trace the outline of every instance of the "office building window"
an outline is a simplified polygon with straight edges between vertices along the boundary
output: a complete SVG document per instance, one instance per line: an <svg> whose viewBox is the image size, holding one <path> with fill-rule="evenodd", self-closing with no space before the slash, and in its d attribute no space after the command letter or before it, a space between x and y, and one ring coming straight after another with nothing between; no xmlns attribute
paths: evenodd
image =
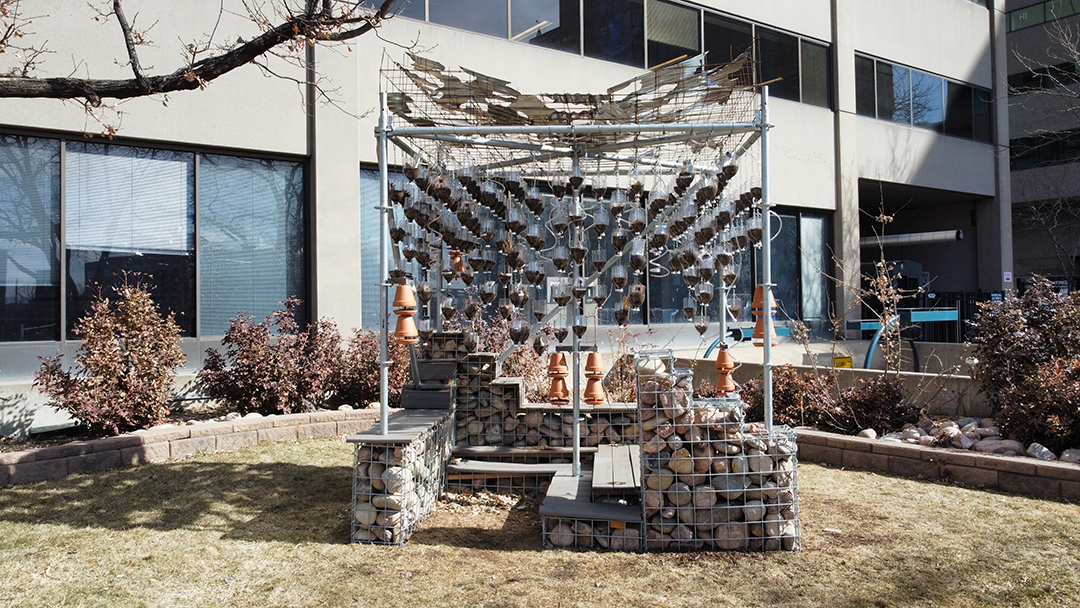
<svg viewBox="0 0 1080 608"><path fill-rule="evenodd" d="M650 67L656 66L698 55L701 51L701 39L700 10L662 0L650 0L647 9L648 26L647 30L648 42L648 58Z"/></svg>
<svg viewBox="0 0 1080 608"><path fill-rule="evenodd" d="M239 310L261 317L277 308L288 296L306 296L304 163L78 141L0 135L0 327L0 341L50 341L79 338L72 331L98 293L107 293L110 287L138 275L164 313L173 313L184 337L221 336ZM297 319L306 323L306 311L302 306Z"/></svg>
<svg viewBox="0 0 1080 608"><path fill-rule="evenodd" d="M946 134L969 138L973 138L973 89L969 86L951 82L946 82L946 101L944 130Z"/></svg>
<svg viewBox="0 0 1080 608"><path fill-rule="evenodd" d="M644 7L641 0L591 0L583 4L584 17L583 24L584 50L585 56L638 67L645 67L644 29Z"/></svg>
<svg viewBox="0 0 1080 608"><path fill-rule="evenodd" d="M800 101L799 56L799 38L757 26L758 45L757 50L757 58L759 69L759 82L769 83L770 95L774 97L796 101Z"/></svg>
<svg viewBox="0 0 1080 608"><path fill-rule="evenodd" d="M17 136L0 136L0 257L0 341L34 341L59 339L60 283L60 141Z"/></svg>
<svg viewBox="0 0 1080 608"><path fill-rule="evenodd" d="M507 38L508 14L507 0L428 0L428 14L430 22L474 32L503 38Z"/></svg>
<svg viewBox="0 0 1080 608"><path fill-rule="evenodd" d="M303 165L296 162L239 158L231 156L202 155L199 167L200 273L201 335L223 335L228 326L228 320L242 311L260 320L280 307L280 303L290 296L304 296L304 243ZM302 309L297 316L306 317Z"/></svg>
<svg viewBox="0 0 1080 608"><path fill-rule="evenodd" d="M580 54L580 16L578 0L511 0L511 39L542 47Z"/></svg>
<svg viewBox="0 0 1080 608"><path fill-rule="evenodd" d="M943 82L941 78L913 70L911 74L911 111L913 124L919 127L942 132L944 119Z"/></svg>
<svg viewBox="0 0 1080 608"><path fill-rule="evenodd" d="M831 107L830 100L830 73L829 50L827 46L813 43L804 39L800 41L801 55L801 78L802 102L823 107Z"/></svg>
<svg viewBox="0 0 1080 608"><path fill-rule="evenodd" d="M934 75L864 56L855 55L856 114L909 125L988 143L991 137L991 98L988 90L950 81Z"/></svg>
<svg viewBox="0 0 1080 608"><path fill-rule="evenodd" d="M69 339L77 338L72 332L74 325L86 312L100 290L124 281L125 273L139 273L152 286L151 295L163 309L173 312L184 336L193 336L195 327L194 192L194 154L165 150L73 142L68 142L65 159L67 282L67 327Z"/></svg>
<svg viewBox="0 0 1080 608"><path fill-rule="evenodd" d="M420 20L426 20L426 0L398 0L393 10L398 15L404 17ZM373 8L377 8L378 4L370 0L366 3Z"/></svg>
<svg viewBox="0 0 1080 608"><path fill-rule="evenodd" d="M865 57L855 56L856 103L856 112L861 116L876 117L876 96L875 73L875 60Z"/></svg>
<svg viewBox="0 0 1080 608"><path fill-rule="evenodd" d="M708 53L707 59L710 64L720 64L730 62L748 50L753 45L753 26L749 23L723 17L709 12L705 12L704 21L704 50Z"/></svg>

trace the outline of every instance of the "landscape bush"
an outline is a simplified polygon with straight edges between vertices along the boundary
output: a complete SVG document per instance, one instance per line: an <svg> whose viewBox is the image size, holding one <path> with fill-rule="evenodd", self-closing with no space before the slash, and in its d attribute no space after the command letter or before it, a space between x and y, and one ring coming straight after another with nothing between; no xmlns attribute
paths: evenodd
<svg viewBox="0 0 1080 608"><path fill-rule="evenodd" d="M1059 294L1046 278L1036 277L1031 286L1021 297L1009 291L1001 301L980 303L980 313L973 325L972 340L976 347L977 373L983 391L994 408L1003 433L1024 443L1039 442L1055 452L1080 446L1080 412L1077 394L1080 362L1080 293Z"/></svg>
<svg viewBox="0 0 1080 608"><path fill-rule="evenodd" d="M224 355L216 349L208 349L203 369L198 374L198 384L208 396L226 403L240 413L285 414L311 411L324 404L334 389L335 380L341 367L341 340L335 324L324 319L300 329L295 319L295 311L301 300L289 297L282 309L272 312L264 321L256 322L252 317L242 314L232 319L222 341L225 351Z"/></svg>
<svg viewBox="0 0 1080 608"><path fill-rule="evenodd" d="M335 392L341 402L363 408L367 407L380 399L380 333L356 329L341 359L340 371L334 383ZM391 340L388 345L391 364L388 369L388 402L390 407L400 407L402 389L410 376L409 350L407 346L395 343Z"/></svg>
<svg viewBox="0 0 1080 608"><path fill-rule="evenodd" d="M112 288L113 299L100 294L92 302L86 315L75 324L73 331L82 341L75 359L75 371L66 371L62 365L62 354L42 359L41 369L34 374L36 386L50 398L48 405L67 412L86 427L92 435L117 434L162 423L169 414L172 384L176 370L186 362L180 346L180 330L171 313L163 316L147 290L136 280L128 281L126 277L124 282Z"/></svg>
<svg viewBox="0 0 1080 608"><path fill-rule="evenodd" d="M773 369L773 423L794 426L811 426L824 430L847 434L853 434L870 427L880 434L901 428L903 424L917 422L919 412L906 398L901 379L894 375L884 374L860 380L852 387L841 389L838 384L839 372L831 368L814 372L801 372L788 364ZM763 380L755 378L743 385L740 393L747 406L746 418L752 421L764 419Z"/></svg>

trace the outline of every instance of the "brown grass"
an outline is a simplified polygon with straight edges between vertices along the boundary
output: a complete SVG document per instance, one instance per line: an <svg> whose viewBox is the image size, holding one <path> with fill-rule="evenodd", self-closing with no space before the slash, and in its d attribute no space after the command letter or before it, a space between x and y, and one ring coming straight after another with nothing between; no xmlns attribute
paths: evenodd
<svg viewBox="0 0 1080 608"><path fill-rule="evenodd" d="M0 491L0 606L469 606L550 608L576 606L829 606L1080 606L1080 506L810 465L800 465L804 552L793 554L724 554L646 555L539 551L540 524L534 505L519 510L489 499L442 504L405 547L347 545L351 451L341 440L272 445L170 463L111 471Z"/></svg>

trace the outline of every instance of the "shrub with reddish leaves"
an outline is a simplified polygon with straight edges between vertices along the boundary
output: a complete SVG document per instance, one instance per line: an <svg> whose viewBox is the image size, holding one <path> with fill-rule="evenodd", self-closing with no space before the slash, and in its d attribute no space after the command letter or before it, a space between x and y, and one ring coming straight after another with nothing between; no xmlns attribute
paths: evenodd
<svg viewBox="0 0 1080 608"><path fill-rule="evenodd" d="M240 315L231 319L222 343L225 348L225 355L214 349L208 349L204 367L198 374L199 384L208 396L225 402L242 414L253 412L269 415L312 411L325 402L334 388L335 377L341 365L340 335L334 323L324 319L301 331L295 320L295 310L301 300L289 298L282 309L271 313L264 321L256 322L249 316Z"/></svg>
<svg viewBox="0 0 1080 608"><path fill-rule="evenodd" d="M35 375L35 385L50 398L49 405L65 411L86 426L92 435L117 434L162 423L169 413L171 387L176 371L186 361L180 347L180 330L172 314L163 317L148 292L140 285L126 282L112 289L114 299L98 295L86 315L76 323L74 331L83 340L75 359L75 371L63 369L61 354L42 360L42 367Z"/></svg>
<svg viewBox="0 0 1080 608"><path fill-rule="evenodd" d="M380 333L356 329L343 356L340 371L335 381L335 392L343 403L365 408L380 399ZM408 346L390 341L388 345L391 363L388 369L388 401L390 407L400 407L401 392L410 375Z"/></svg>

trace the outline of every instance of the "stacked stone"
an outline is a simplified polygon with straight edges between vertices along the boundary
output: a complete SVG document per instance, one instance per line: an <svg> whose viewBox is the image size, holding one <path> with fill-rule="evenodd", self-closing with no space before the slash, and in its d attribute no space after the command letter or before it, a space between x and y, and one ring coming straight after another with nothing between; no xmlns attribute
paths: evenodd
<svg viewBox="0 0 1080 608"><path fill-rule="evenodd" d="M799 546L795 435L788 427L777 427L770 437L763 424L743 424L743 403L736 397L694 400L691 395L692 379L677 371L668 375L664 361L655 359L637 362L639 381L638 391L642 433L642 504L647 548L652 551L741 550L796 550Z"/></svg>
<svg viewBox="0 0 1080 608"><path fill-rule="evenodd" d="M592 550L604 550L628 552L639 552L643 550L642 532L640 522L618 522L588 519L544 518L543 548L548 549L554 548Z"/></svg>
<svg viewBox="0 0 1080 608"><path fill-rule="evenodd" d="M376 544L403 544L412 534L418 525L435 507L445 481L445 466L451 454L451 417L449 413L440 422L407 443L357 443L354 456L352 541Z"/></svg>
<svg viewBox="0 0 1080 608"><path fill-rule="evenodd" d="M491 353L475 353L464 356L457 364L456 391L456 446L461 447L490 446L544 448L572 447L574 421L570 408L547 404L525 404L524 399L524 382L519 378L500 378L496 355ZM588 447L599 445L637 442L640 430L637 424L637 411L627 404L616 404L612 406L581 406L586 419L581 428L582 445Z"/></svg>
<svg viewBox="0 0 1080 608"><path fill-rule="evenodd" d="M465 344L463 332L439 332L433 334L418 351L416 358L427 361L457 361L469 353Z"/></svg>

